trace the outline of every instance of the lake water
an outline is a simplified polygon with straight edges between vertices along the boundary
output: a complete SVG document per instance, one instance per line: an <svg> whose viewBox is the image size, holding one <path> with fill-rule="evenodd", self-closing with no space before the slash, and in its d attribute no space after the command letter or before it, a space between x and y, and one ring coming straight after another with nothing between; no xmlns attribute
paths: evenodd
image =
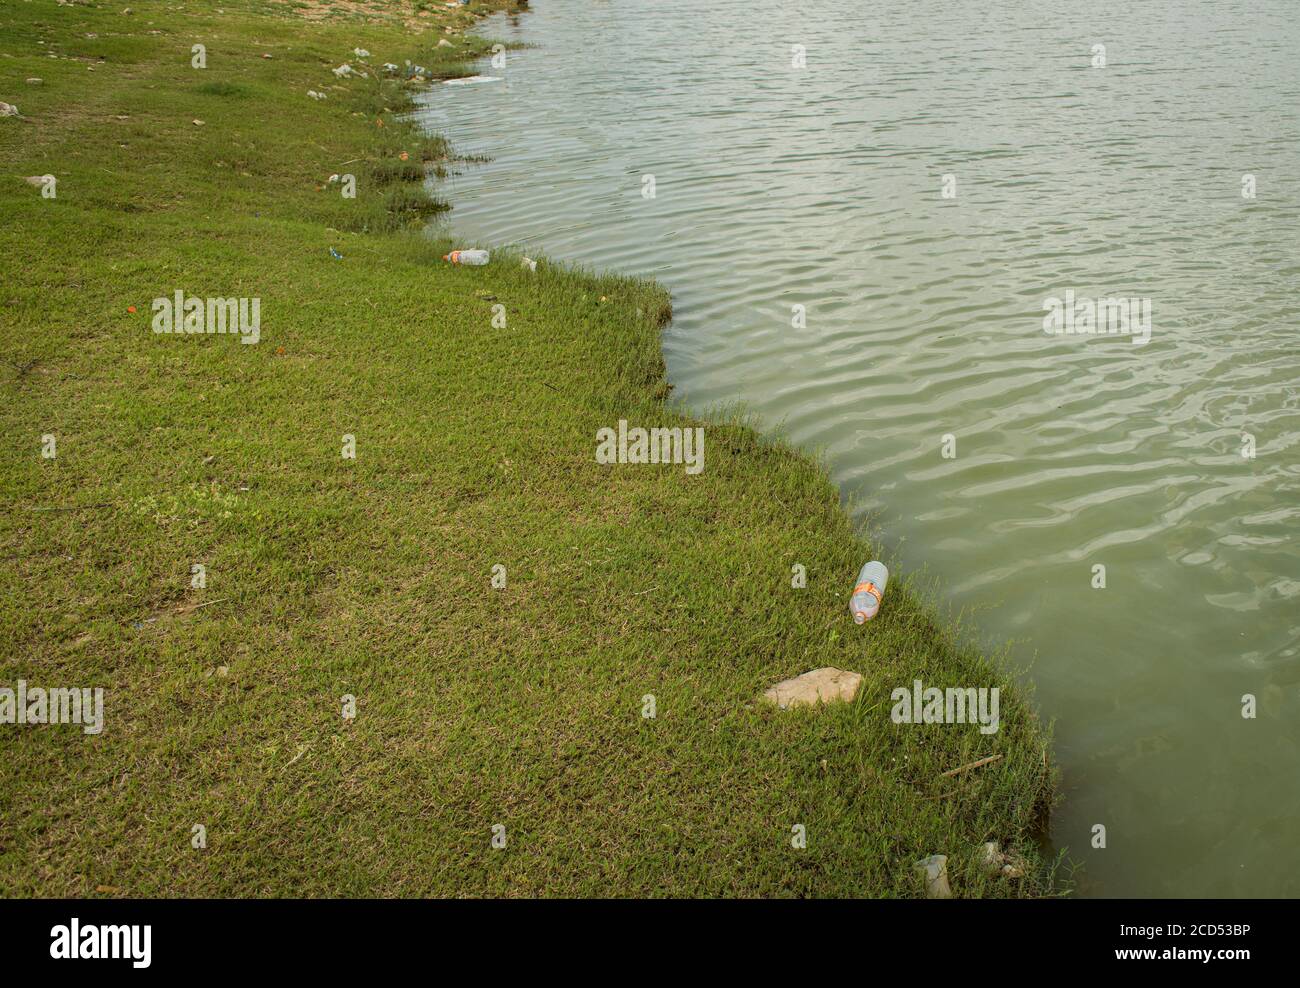
<svg viewBox="0 0 1300 988"><path fill-rule="evenodd" d="M988 642L1008 642L1054 728L1064 796L1050 838L1085 866L1082 895L1300 895L1300 466L1300 22L1295 0L1221 0L809 3L780 0L544 0L528 15L490 21L485 34L537 46L508 54L501 82L433 88L420 115L465 153L492 156L438 188L456 205L448 224L466 246L516 244L551 257L660 278L675 298L663 345L676 396L694 411L741 400L770 429L826 457L835 481L905 569L930 573L949 606L970 610ZM1071 291L1079 299L1150 299L1150 337L1046 334L1044 301ZM1092 848L1093 825L1106 826L1106 849ZM1243 718L1243 695L1256 697L1256 717Z"/></svg>

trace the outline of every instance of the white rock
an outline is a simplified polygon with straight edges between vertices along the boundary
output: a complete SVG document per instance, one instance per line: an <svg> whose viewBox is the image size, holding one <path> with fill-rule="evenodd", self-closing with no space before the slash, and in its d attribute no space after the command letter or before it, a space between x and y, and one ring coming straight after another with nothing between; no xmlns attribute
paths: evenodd
<svg viewBox="0 0 1300 988"><path fill-rule="evenodd" d="M439 39L437 47L446 47L451 48L455 46L446 39Z"/></svg>
<svg viewBox="0 0 1300 988"><path fill-rule="evenodd" d="M346 63L332 70L333 74L340 78L346 77L352 75L352 69L350 65Z"/></svg>
<svg viewBox="0 0 1300 988"><path fill-rule="evenodd" d="M914 870L922 875L925 883L927 898L936 899L947 899L953 896L947 879L946 868L947 857L943 855L932 855L915 863Z"/></svg>
<svg viewBox="0 0 1300 988"><path fill-rule="evenodd" d="M370 56L370 52L367 50L359 48L354 48L353 53L358 59L367 58Z"/></svg>
<svg viewBox="0 0 1300 988"><path fill-rule="evenodd" d="M987 874L996 874L1000 872L1004 863L1004 859L997 842L988 842L982 845L980 857L980 865Z"/></svg>
<svg viewBox="0 0 1300 988"><path fill-rule="evenodd" d="M525 256L522 259L521 266L530 270L530 271L535 272L537 268L537 262L534 260Z"/></svg>
<svg viewBox="0 0 1300 988"><path fill-rule="evenodd" d="M832 667L823 667L781 682L765 691L762 698L776 704L782 709L798 706L814 706L820 703L842 700L851 701L855 696L863 679L860 674Z"/></svg>
<svg viewBox="0 0 1300 988"><path fill-rule="evenodd" d="M19 116L19 109L14 105L0 101L0 117L9 116Z"/></svg>

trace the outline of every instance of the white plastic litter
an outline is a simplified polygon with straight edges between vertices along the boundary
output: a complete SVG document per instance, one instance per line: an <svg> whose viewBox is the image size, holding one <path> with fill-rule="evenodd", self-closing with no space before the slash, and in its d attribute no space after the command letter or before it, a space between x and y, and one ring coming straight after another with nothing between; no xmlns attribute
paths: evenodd
<svg viewBox="0 0 1300 988"><path fill-rule="evenodd" d="M489 264L490 256L488 250L478 249L470 249L466 250L453 250L448 255L444 255L444 260L454 264L459 264L476 266Z"/></svg>
<svg viewBox="0 0 1300 988"><path fill-rule="evenodd" d="M859 574L850 602L850 610L856 623L861 624L875 617L880 607L889 576L887 567L877 561L871 561L864 565Z"/></svg>

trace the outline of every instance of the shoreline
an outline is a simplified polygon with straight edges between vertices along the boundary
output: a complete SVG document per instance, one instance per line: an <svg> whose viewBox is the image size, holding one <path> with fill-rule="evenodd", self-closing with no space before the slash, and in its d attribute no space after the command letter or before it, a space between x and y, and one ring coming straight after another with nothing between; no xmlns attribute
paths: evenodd
<svg viewBox="0 0 1300 988"><path fill-rule="evenodd" d="M49 735L20 735L14 757L35 775L67 760L102 776L149 752L185 753L192 767L173 779L165 758L142 770L134 788L142 810L171 819L134 831L107 817L77 835L66 822L18 837L19 854L55 853L51 894L88 895L98 883L129 894L924 895L911 864L944 853L956 895L1056 895L1050 864L1036 860L1032 834L1055 795L1046 736L1018 685L954 634L901 574L891 581L880 617L858 630L845 613L854 572L870 556L818 461L732 421L700 420L670 406L660 338L672 301L658 284L542 263L530 273L506 250L484 268L453 269L438 258L450 245L409 229L440 206L423 180L456 159L445 138L417 135L409 89L373 76L336 79L321 102L297 94L320 75L319 52L346 61L346 39L375 54L350 65L404 64L405 31L357 22L296 31L292 20L229 11L224 19L245 46L274 33L274 46L236 65L209 62L205 110L178 122L193 156L171 166L175 189L105 189L88 198L73 148L107 143L113 115L86 135L46 95L71 99L84 84L54 76L23 127L72 126L64 140L0 149L30 175L42 150L72 161L54 214L26 187L6 187L0 206L40 232L27 251L68 258L89 227L103 223L120 255L86 262L80 279L121 311L159 285L235 284L263 297L262 342L249 348L183 339L160 351L140 320L113 315L80 351L71 345L74 306L49 320L40 272L17 288L19 323L31 327L10 363L35 369L9 381L29 399L6 413L11 434L63 432L72 462L58 482L24 459L6 483L15 504L117 501L128 520L70 513L44 529L7 525L6 540L34 560L21 574L57 598L82 600L83 621L50 628L9 600L4 613L21 657L0 671L0 685L34 672L51 651L67 675L118 687L124 747L70 750ZM996 735L930 724L904 735L888 720L888 689L917 679L1001 688L1005 718ZM705 431L709 452L699 476L635 465L594 466L595 434L620 422ZM773 683L828 664L865 676L856 701L812 713L765 711L755 698ZM326 175L359 154L358 187L382 192L348 203L327 186L304 191L293 166L247 151L272 134L252 110L299 127L297 149ZM217 827L237 863L224 873L187 859L171 870L165 836L222 812L223 798L234 806ZM132 16L78 9L101 37L126 20L142 32L107 61L165 66L173 51L142 31L150 15L171 29L177 16L147 2ZM437 73L466 74L492 43L455 32L455 44L408 54ZM1024 880L983 877L976 854L991 839L1034 861ZM319 871L290 869L267 887L260 847L332 852ZM175 573L192 558L214 559L212 590L190 594ZM267 769L307 763L327 781L327 800ZM343 691L387 717L340 724L330 710ZM90 539L103 544L91 571L70 574L41 559L83 554ZM51 778L31 796L51 811L71 799L76 784ZM484 834L507 816L517 857L494 859ZM221 732L174 701L197 690L217 713ZM103 360L117 357L136 377L137 393L124 397ZM86 883L95 845L125 872ZM248 391L276 427L234 417ZM364 793L345 819L330 810L338 791ZM347 433L362 451L352 463L337 460L337 435ZM945 780L943 773L996 754L1001 762ZM129 158L110 148L100 168L110 175ZM6 865L16 894L41 894ZM806 826L808 846L789 847L790 827ZM415 697L428 695L440 716L430 722ZM806 587L789 586L792 566L805 567ZM488 583L496 565L510 576L501 589ZM205 608L232 593L240 609ZM648 720L639 711L650 694L660 712ZM115 99L138 90L124 75ZM5 244L23 258L10 223ZM213 178L212 156L232 167ZM214 434L203 416L230 424Z"/></svg>

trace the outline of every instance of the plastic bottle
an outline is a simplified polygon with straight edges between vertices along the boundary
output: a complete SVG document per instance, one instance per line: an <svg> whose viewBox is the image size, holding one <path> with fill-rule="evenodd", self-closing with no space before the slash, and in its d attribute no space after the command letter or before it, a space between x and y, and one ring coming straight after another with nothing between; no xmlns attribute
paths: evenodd
<svg viewBox="0 0 1300 988"><path fill-rule="evenodd" d="M454 264L477 265L486 265L489 261L489 251L481 249L470 249L468 250L454 250L449 254L444 256L444 260Z"/></svg>
<svg viewBox="0 0 1300 988"><path fill-rule="evenodd" d="M878 613L889 576L888 568L882 563L877 561L869 561L860 571L850 602L850 610L856 624L862 624L874 617Z"/></svg>

